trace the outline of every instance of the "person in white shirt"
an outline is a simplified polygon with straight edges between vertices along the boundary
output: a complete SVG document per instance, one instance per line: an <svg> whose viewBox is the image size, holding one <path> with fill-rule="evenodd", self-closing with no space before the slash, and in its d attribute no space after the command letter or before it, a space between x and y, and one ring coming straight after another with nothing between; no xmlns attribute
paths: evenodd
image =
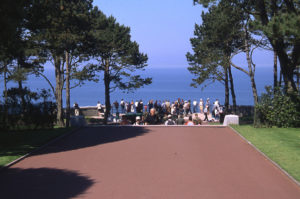
<svg viewBox="0 0 300 199"><path fill-rule="evenodd" d="M122 99L120 103L121 109L121 113L124 113L125 111L125 103L123 99Z"/></svg>
<svg viewBox="0 0 300 199"><path fill-rule="evenodd" d="M195 99L193 102L193 113L196 113L197 109L197 101Z"/></svg>
<svg viewBox="0 0 300 199"><path fill-rule="evenodd" d="M102 111L102 106L100 102L101 101L98 101L97 106L98 115L99 117Z"/></svg>

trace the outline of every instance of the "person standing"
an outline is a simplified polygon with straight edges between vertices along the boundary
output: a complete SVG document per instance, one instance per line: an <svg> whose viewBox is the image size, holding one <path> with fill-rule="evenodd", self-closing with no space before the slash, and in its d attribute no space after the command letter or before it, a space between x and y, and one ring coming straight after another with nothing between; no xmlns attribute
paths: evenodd
<svg viewBox="0 0 300 199"><path fill-rule="evenodd" d="M144 101L140 100L138 105L139 113L143 113L143 102Z"/></svg>
<svg viewBox="0 0 300 199"><path fill-rule="evenodd" d="M211 99L207 98L206 102L207 110L208 115L210 112L210 100Z"/></svg>
<svg viewBox="0 0 300 199"><path fill-rule="evenodd" d="M199 105L200 113L203 114L204 103L202 97L199 102Z"/></svg>
<svg viewBox="0 0 300 199"><path fill-rule="evenodd" d="M171 112L171 104L169 100L167 100L166 103L166 114L170 114Z"/></svg>
<svg viewBox="0 0 300 199"><path fill-rule="evenodd" d="M138 113L138 109L139 101L137 99L135 102L135 109L136 113Z"/></svg>
<svg viewBox="0 0 300 199"><path fill-rule="evenodd" d="M75 115L75 116L79 116L80 112L80 110L79 106L77 102L75 102L73 106L74 107Z"/></svg>
<svg viewBox="0 0 300 199"><path fill-rule="evenodd" d="M126 102L125 105L126 109L126 113L130 113L131 111L131 103L130 102Z"/></svg>
<svg viewBox="0 0 300 199"><path fill-rule="evenodd" d="M150 100L148 103L148 108L150 114L151 109L154 108L153 100Z"/></svg>
<svg viewBox="0 0 300 199"><path fill-rule="evenodd" d="M204 113L205 117L203 121L208 121L208 105L206 105L204 109Z"/></svg>
<svg viewBox="0 0 300 199"><path fill-rule="evenodd" d="M187 117L188 111L188 101L185 101L183 107L185 117L186 115Z"/></svg>
<svg viewBox="0 0 300 199"><path fill-rule="evenodd" d="M219 100L217 98L213 105L213 110L216 110L214 109L219 108L220 104L219 105Z"/></svg>
<svg viewBox="0 0 300 199"><path fill-rule="evenodd" d="M191 100L188 100L188 114L192 114L192 105Z"/></svg>
<svg viewBox="0 0 300 199"><path fill-rule="evenodd" d="M215 113L215 120L219 121L220 118L219 107L216 107L214 111Z"/></svg>
<svg viewBox="0 0 300 199"><path fill-rule="evenodd" d="M116 100L114 103L114 108L115 106L116 113L119 113L119 104Z"/></svg>
<svg viewBox="0 0 300 199"><path fill-rule="evenodd" d="M120 103L121 109L121 113L124 113L125 111L125 103L123 99L122 99Z"/></svg>
<svg viewBox="0 0 300 199"><path fill-rule="evenodd" d="M102 106L100 102L101 101L98 101L97 106L98 116L100 116L102 112Z"/></svg>
<svg viewBox="0 0 300 199"><path fill-rule="evenodd" d="M132 100L130 104L131 106L130 112L133 113L134 113L135 107L134 101Z"/></svg>
<svg viewBox="0 0 300 199"><path fill-rule="evenodd" d="M197 101L195 99L193 102L193 113L196 113L197 111Z"/></svg>

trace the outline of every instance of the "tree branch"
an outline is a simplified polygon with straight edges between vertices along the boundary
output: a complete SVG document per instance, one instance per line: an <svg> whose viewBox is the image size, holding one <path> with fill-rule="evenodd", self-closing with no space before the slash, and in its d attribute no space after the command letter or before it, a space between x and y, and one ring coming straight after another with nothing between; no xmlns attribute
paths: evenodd
<svg viewBox="0 0 300 199"><path fill-rule="evenodd" d="M230 64L235 68L247 74L248 76L249 74L249 72L242 68L236 65L231 61L230 60Z"/></svg>
<svg viewBox="0 0 300 199"><path fill-rule="evenodd" d="M36 72L41 76L47 81L50 86L53 93L55 96L55 90L52 84L48 78L42 73L38 71Z"/></svg>

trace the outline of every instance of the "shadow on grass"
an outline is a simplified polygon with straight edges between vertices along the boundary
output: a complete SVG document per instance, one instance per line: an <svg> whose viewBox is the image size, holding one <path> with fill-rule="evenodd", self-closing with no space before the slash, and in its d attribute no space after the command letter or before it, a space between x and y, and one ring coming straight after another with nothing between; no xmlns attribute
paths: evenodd
<svg viewBox="0 0 300 199"><path fill-rule="evenodd" d="M28 198L35 199L33 198L54 199L65 199L74 197L84 193L88 188L94 184L94 181L88 177L78 174L77 172L50 168L26 169L10 168L0 172L0 195L2 199L7 198L13 199Z"/></svg>
<svg viewBox="0 0 300 199"><path fill-rule="evenodd" d="M113 127L106 126L98 127L88 127L81 129L73 134L57 141L57 142L51 144L45 148L34 153L33 155L36 155L61 152L79 149L83 148L96 146L108 143L112 143L115 142L129 139L144 135L144 134L149 132L149 129L142 127L120 126L111 126Z"/></svg>
<svg viewBox="0 0 300 199"><path fill-rule="evenodd" d="M58 129L42 130L23 131L1 132L0 135L0 167L13 160L19 157L24 155L29 152L34 150L51 140L67 132L72 129L60 128L56 128Z"/></svg>

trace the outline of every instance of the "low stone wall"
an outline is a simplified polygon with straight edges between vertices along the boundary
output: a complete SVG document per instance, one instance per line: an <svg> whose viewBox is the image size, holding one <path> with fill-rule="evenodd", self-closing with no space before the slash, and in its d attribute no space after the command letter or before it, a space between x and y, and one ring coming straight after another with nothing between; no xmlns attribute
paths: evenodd
<svg viewBox="0 0 300 199"><path fill-rule="evenodd" d="M229 113L233 113L235 114L240 116L241 117L252 117L254 114L254 106L237 106L237 108L236 113L234 113L233 108L234 107L230 106L228 112Z"/></svg>
<svg viewBox="0 0 300 199"><path fill-rule="evenodd" d="M85 107L80 107L80 115L85 116L91 117L93 116L97 116L98 114L97 107L95 106L89 106ZM74 116L75 115L75 111L73 107L71 110L71 116Z"/></svg>

